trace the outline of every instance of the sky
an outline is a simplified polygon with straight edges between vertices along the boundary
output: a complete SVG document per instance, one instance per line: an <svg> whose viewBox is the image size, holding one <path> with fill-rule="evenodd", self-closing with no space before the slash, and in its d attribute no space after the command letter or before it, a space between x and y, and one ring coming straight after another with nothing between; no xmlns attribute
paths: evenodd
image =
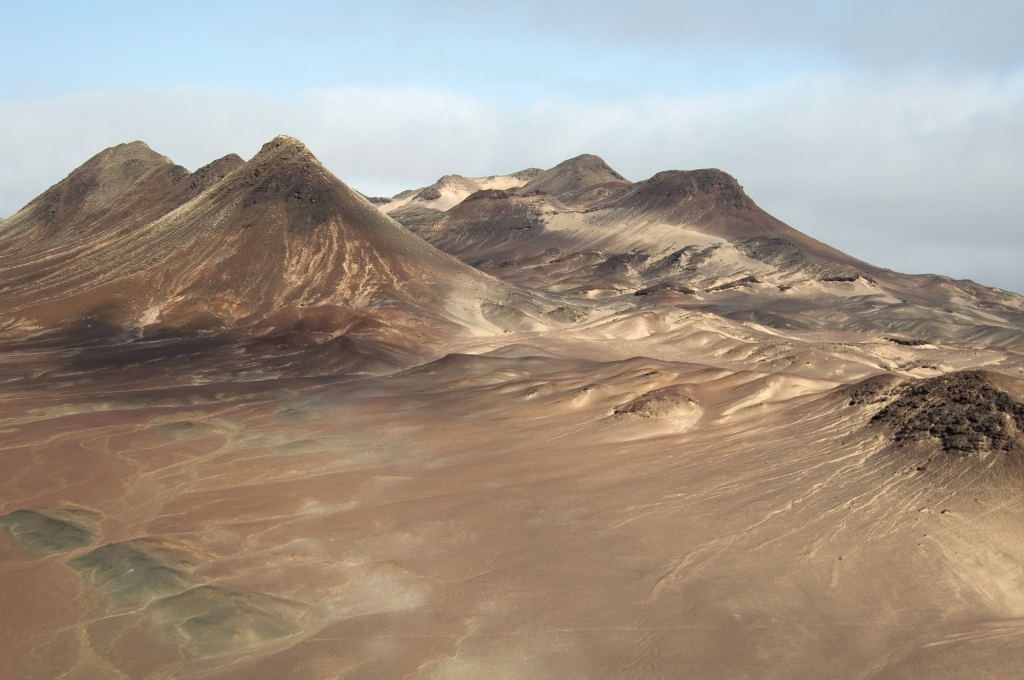
<svg viewBox="0 0 1024 680"><path fill-rule="evenodd" d="M299 137L341 179L365 193L382 196L431 183L443 174L485 175L549 166L581 153L596 153L629 179L641 180L661 170L718 167L736 176L759 206L802 231L874 264L912 273L933 272L1024 292L1024 43L1024 3L1018 0L844 1L571 1L318 2L73 2L0 0L5 27L0 62L0 216L10 215L100 149L137 138L191 170L232 151L248 158L277 133Z"/></svg>

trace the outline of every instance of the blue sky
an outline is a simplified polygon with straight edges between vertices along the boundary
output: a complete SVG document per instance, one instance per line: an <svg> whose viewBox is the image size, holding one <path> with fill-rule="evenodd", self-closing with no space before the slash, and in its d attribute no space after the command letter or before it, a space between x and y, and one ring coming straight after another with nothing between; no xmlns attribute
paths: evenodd
<svg viewBox="0 0 1024 680"><path fill-rule="evenodd" d="M736 54L733 45L702 44L700 50L688 50L661 35L656 41L638 40L634 34L595 23L588 32L561 25L578 13L594 12L591 3L564 3L561 9L534 5L519 18L509 18L506 8L478 9L474 3L431 4L419 2L363 3L300 2L282 3L183 2L152 5L134 2L77 3L73 2L11 3L5 14L16 28L1 45L5 59L24 66L4 71L5 91L17 95L46 94L91 87L234 87L281 95L312 88L328 88L338 84L412 86L453 89L513 102L551 89L597 99L645 94L653 89L685 87L695 92L782 77L788 72L819 68L796 46L778 45L749 54ZM666 8L652 2L648 14L653 19ZM679 12L671 12L671 21L679 21Z"/></svg>
<svg viewBox="0 0 1024 680"><path fill-rule="evenodd" d="M190 168L233 150L248 157L277 132L298 135L344 180L368 193L390 193L431 182L444 173L489 174L554 163L581 152L597 153L632 180L669 168L720 167L736 175L759 204L801 230L875 263L908 271L933 271L1024 291L1019 197L1024 171L1024 54L1017 34L1024 23L1024 3L1003 1L859 2L664 2L419 2L207 2L203 3L53 2L19 3L0 0L6 27L0 51L0 216L15 210L102 147L137 137Z"/></svg>

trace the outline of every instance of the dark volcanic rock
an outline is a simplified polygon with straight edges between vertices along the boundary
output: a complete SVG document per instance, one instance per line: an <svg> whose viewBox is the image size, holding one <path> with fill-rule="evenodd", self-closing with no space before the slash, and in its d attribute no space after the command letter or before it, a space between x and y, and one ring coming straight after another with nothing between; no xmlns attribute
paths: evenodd
<svg viewBox="0 0 1024 680"><path fill-rule="evenodd" d="M701 265L712 257L721 246L717 244L702 247L694 245L686 246L673 252L666 256L652 262L648 262L645 267L645 274L655 276L669 273L675 271L682 271L688 273L696 273Z"/></svg>
<svg viewBox="0 0 1024 680"><path fill-rule="evenodd" d="M760 283L760 281L756 276L748 275L736 280L727 282L708 288L706 292L715 292L727 290Z"/></svg>
<svg viewBox="0 0 1024 680"><path fill-rule="evenodd" d="M889 336L884 340L903 346L908 346L910 347L926 345L930 343L926 340L910 338L904 338Z"/></svg>
<svg viewBox="0 0 1024 680"><path fill-rule="evenodd" d="M663 292L668 293L677 293L687 295L692 295L698 292L694 289L677 283L669 282L660 282L660 283L637 290L634 294L636 296L643 296L652 295Z"/></svg>
<svg viewBox="0 0 1024 680"><path fill-rule="evenodd" d="M616 254L608 257L602 262L595 267L595 272L602 275L615 274L625 274L643 264L648 258L647 254L639 252L629 252Z"/></svg>
<svg viewBox="0 0 1024 680"><path fill-rule="evenodd" d="M902 383L901 379L896 376L888 374L882 374L865 379L855 384L843 388L843 392L848 398L848 405L853 406L878 404L888 401Z"/></svg>
<svg viewBox="0 0 1024 680"><path fill-rule="evenodd" d="M986 374L976 370L952 373L914 383L906 387L902 394L872 418L872 422L891 428L893 442L900 444L930 438L939 439L943 452L961 454L991 451L1024 451L1024 405L1005 392L997 388Z"/></svg>
<svg viewBox="0 0 1024 680"><path fill-rule="evenodd" d="M808 257L793 243L787 239L776 237L757 237L738 242L735 248L752 259L769 264L781 269L793 269L805 266L810 263Z"/></svg>
<svg viewBox="0 0 1024 680"><path fill-rule="evenodd" d="M560 322L569 323L575 323L588 317L588 312L576 307L561 306L545 313L548 317Z"/></svg>
<svg viewBox="0 0 1024 680"><path fill-rule="evenodd" d="M842 268L831 267L820 273L817 280L821 282L854 282L861 278L865 278L861 273L851 268Z"/></svg>

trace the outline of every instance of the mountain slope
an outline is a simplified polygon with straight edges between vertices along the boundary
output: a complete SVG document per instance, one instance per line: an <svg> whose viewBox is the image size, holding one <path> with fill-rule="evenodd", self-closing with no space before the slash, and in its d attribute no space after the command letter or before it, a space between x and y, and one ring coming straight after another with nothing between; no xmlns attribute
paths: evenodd
<svg viewBox="0 0 1024 680"><path fill-rule="evenodd" d="M487 324L479 308L483 299L501 300L509 294L506 286L428 245L376 209L370 202L329 173L298 140L282 136L268 142L254 158L241 166L229 159L191 177L187 187L197 195L147 223L148 212L117 224L112 233L92 234L88 247L69 261L63 251L0 259L6 277L0 299L10 318L44 329L79 324L84 320L107 327L235 328L306 316L305 309L331 304L343 310L392 309L395 313L434 318L444 323ZM127 195L141 183L137 177L120 194ZM94 220L93 233L112 220ZM141 176L150 179L167 162ZM168 191L160 195L169 202L176 193ZM232 170L217 181L222 168Z"/></svg>
<svg viewBox="0 0 1024 680"><path fill-rule="evenodd" d="M446 211L427 214L395 212L395 217L431 242L471 263L495 263L507 277L523 267L541 267L549 285L564 287L569 273L577 281L592 279L589 288L636 288L663 280L696 274L708 288L723 282L722 278L744 270L801 270L821 278L855 278L874 268L799 232L764 212L748 197L735 179L720 170L668 171L631 185L594 155L567 160L517 190L477 192ZM604 281L604 273L630 274ZM707 268L717 258L722 265L714 270Z"/></svg>
<svg viewBox="0 0 1024 680"><path fill-rule="evenodd" d="M550 195L567 204L576 205L587 205L595 201L607 199L629 186L629 182L598 156L590 154L584 154L562 162L550 169L542 172L522 187L523 194L538 193Z"/></svg>
<svg viewBox="0 0 1024 680"><path fill-rule="evenodd" d="M848 330L867 333L893 332L916 338L943 339L1024 349L1024 297L967 282L932 276L909 276L871 265L816 240L768 214L749 197L735 178L720 170L666 171L632 184L624 181L596 156L582 156L563 162L518 189L477 192L446 211L395 212L394 216L425 239L466 262L517 285L562 295L569 301L608 299L622 308L648 310L668 306L707 310L746 322L787 329Z"/></svg>
<svg viewBox="0 0 1024 680"><path fill-rule="evenodd" d="M215 161L192 173L151 149L143 143L137 141L111 147L99 153L9 218L0 232L0 254L18 250L40 251L60 243L65 248L73 248L84 243L92 247L105 230L115 229L126 231L164 215L211 186L244 162L237 155L231 154Z"/></svg>
<svg viewBox="0 0 1024 680"><path fill-rule="evenodd" d="M531 168L508 175L498 175L483 177L467 177L455 174L443 176L432 185L418 189L404 191L391 198L375 198L371 201L388 214L401 210L419 209L444 211L459 203L472 193L483 190L492 189L504 190L521 187L539 174L540 170Z"/></svg>

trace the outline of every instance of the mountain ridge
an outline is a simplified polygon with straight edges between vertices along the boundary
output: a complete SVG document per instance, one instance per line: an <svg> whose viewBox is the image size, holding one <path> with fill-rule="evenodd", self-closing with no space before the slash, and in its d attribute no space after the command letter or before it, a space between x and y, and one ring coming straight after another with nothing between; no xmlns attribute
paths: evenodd
<svg viewBox="0 0 1024 680"><path fill-rule="evenodd" d="M272 317L281 319L280 310L332 304L351 309L401 308L405 317L432 317L443 326L490 324L485 314L471 309L485 299L504 299L509 293L505 284L463 264L411 234L328 171L300 140L282 135L268 141L248 163L230 154L186 176L193 191L186 200L130 229L120 227L92 235L87 248L69 254L62 239L49 240L53 250L45 251L46 238L35 251L0 258L0 272L16 273L0 293L9 315L45 328L66 325L76 319L98 315L102 324L128 328L170 324L178 328L213 329L252 325ZM9 234L0 234L0 248Z"/></svg>

